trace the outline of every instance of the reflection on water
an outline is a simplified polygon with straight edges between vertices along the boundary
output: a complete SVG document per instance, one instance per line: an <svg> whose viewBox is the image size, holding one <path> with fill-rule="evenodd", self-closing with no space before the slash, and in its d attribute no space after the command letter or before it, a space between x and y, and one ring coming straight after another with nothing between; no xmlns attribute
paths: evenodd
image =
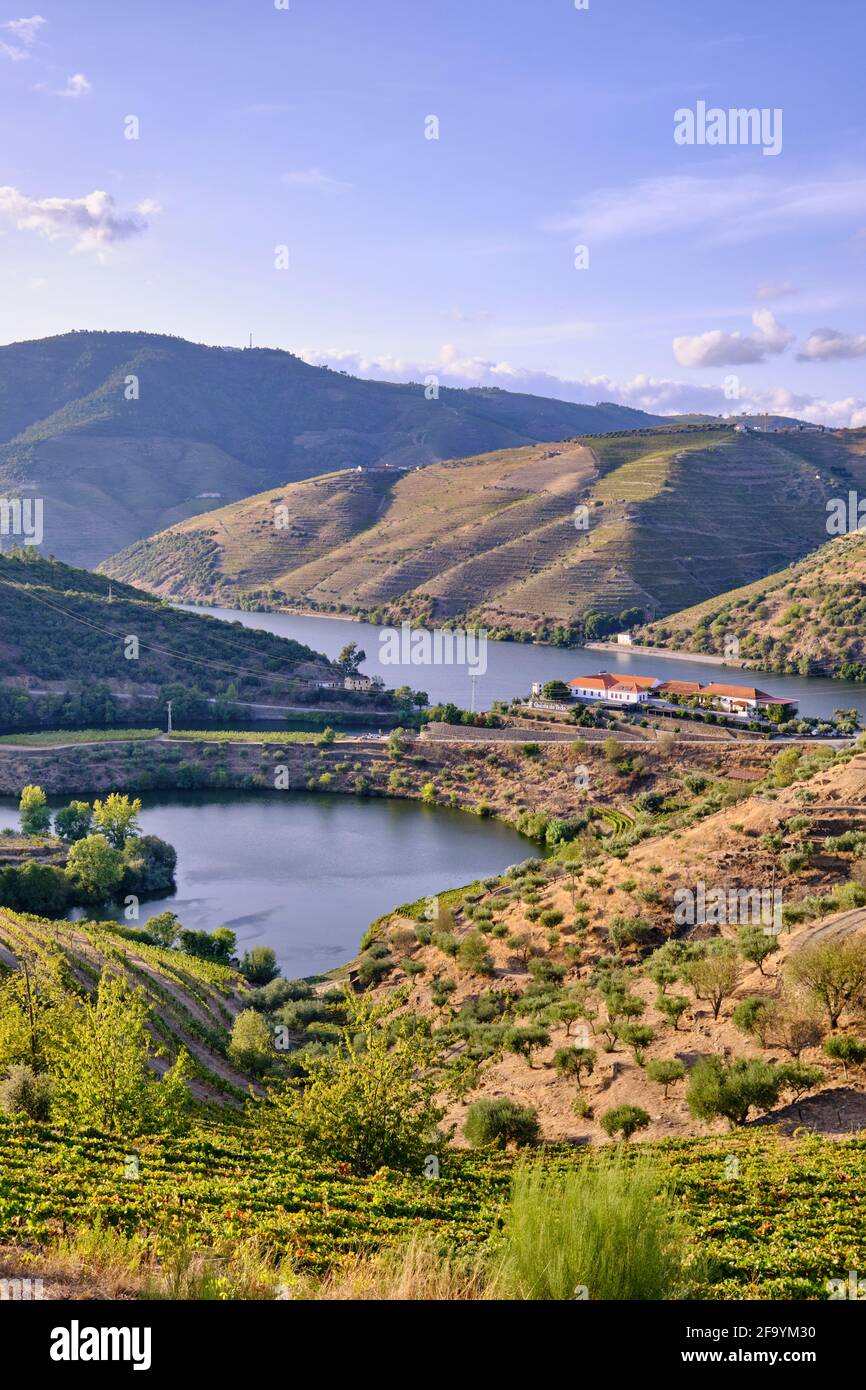
<svg viewBox="0 0 866 1390"><path fill-rule="evenodd" d="M446 808L426 807L419 803L312 794L274 795L212 792L143 795L142 830L168 840L178 851L177 892L142 904L140 922L170 908L187 928L212 930L223 924L237 933L239 952L258 944L273 945L285 975L298 976L327 970L355 956L362 934L372 920L400 904L497 872L534 852L533 845L504 825ZM0 829L18 824L16 804L5 797L0 803Z"/></svg>

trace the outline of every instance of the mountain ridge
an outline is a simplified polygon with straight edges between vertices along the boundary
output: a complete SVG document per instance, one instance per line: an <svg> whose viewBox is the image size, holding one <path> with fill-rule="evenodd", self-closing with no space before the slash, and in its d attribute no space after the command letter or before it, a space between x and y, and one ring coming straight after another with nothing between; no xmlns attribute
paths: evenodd
<svg viewBox="0 0 866 1390"><path fill-rule="evenodd" d="M295 481L344 467L414 467L461 454L556 439L581 432L654 424L659 417L612 404L589 406L486 388L440 388L436 399L428 400L424 385L365 380L309 364L290 352L272 348L226 349L153 333L82 331L0 347L0 495L33 495L44 500L46 549L75 565L92 566L134 541L194 515L288 481Z"/></svg>

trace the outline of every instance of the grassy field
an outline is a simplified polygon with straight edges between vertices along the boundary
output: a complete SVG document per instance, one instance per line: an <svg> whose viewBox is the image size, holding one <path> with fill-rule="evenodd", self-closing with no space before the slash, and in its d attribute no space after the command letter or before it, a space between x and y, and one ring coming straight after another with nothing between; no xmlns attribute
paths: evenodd
<svg viewBox="0 0 866 1390"><path fill-rule="evenodd" d="M317 744L321 742L322 731L248 731L215 730L211 731L191 730L186 731L176 730L169 737L176 740L229 744L238 743L267 744ZM350 736L335 733L335 742L343 741Z"/></svg>
<svg viewBox="0 0 866 1390"><path fill-rule="evenodd" d="M49 747L58 745L121 741L125 742L147 740L159 737L162 731L158 729L133 729L115 728L108 729L66 730L46 731L24 734L0 734L0 746L5 745L28 747Z"/></svg>

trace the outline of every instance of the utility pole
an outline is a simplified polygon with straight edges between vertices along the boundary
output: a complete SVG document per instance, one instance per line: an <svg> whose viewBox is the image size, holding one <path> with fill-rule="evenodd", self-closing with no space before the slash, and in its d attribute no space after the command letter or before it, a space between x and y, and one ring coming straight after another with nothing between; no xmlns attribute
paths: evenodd
<svg viewBox="0 0 866 1390"><path fill-rule="evenodd" d="M109 604L113 603L113 585L111 580L109 584L108 599Z"/></svg>
<svg viewBox="0 0 866 1390"><path fill-rule="evenodd" d="M172 732L172 707L173 703L170 699L167 703L167 731L170 735Z"/></svg>
<svg viewBox="0 0 866 1390"><path fill-rule="evenodd" d="M470 677L471 683L471 712L474 713L476 706L476 682L477 678L473 673Z"/></svg>

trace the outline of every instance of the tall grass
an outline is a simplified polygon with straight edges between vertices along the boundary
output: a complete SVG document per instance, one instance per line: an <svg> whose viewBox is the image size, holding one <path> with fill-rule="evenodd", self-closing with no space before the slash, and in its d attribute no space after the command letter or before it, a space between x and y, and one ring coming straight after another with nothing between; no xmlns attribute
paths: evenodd
<svg viewBox="0 0 866 1390"><path fill-rule="evenodd" d="M372 1256L360 1258L330 1276L317 1286L298 1284L289 1296L329 1301L476 1301L491 1297L484 1251L443 1252L430 1237L417 1237L395 1248Z"/></svg>
<svg viewBox="0 0 866 1390"><path fill-rule="evenodd" d="M662 1300L676 1297L683 1285L687 1238L674 1202L664 1188L656 1170L643 1159L631 1164L620 1156L576 1163L572 1171L552 1171L537 1163L516 1170L504 1235L504 1248L492 1278L498 1297L532 1300L566 1300L587 1296L590 1300Z"/></svg>

